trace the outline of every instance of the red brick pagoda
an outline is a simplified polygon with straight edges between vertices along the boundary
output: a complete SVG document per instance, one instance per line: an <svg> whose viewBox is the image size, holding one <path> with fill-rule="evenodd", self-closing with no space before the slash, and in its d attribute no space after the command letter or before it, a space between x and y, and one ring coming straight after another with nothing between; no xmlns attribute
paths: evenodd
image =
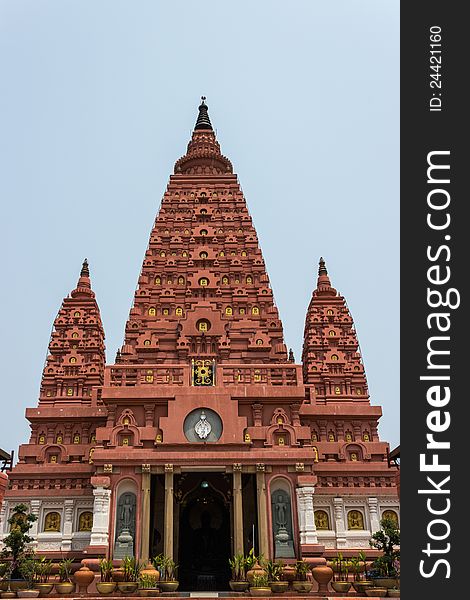
<svg viewBox="0 0 470 600"><path fill-rule="evenodd" d="M105 366L104 334L86 260L76 287L64 301L56 319L43 374L38 407L25 411L32 428L30 442L20 447L18 464L11 472L0 519L0 541L7 532L9 513L17 502L25 502L38 517L32 532L38 552L54 555L97 556L105 553L117 558L132 554L144 559L162 552L178 561L181 589L189 589L201 572L213 589L226 588L228 557L251 548L267 557L290 559L327 555L338 549L365 549L383 514L399 519L395 472L387 463L387 444L378 439L377 425L382 409L370 405L366 379L353 322L344 298L332 287L323 258L306 319L302 364L295 364L284 343L283 330L253 223L231 162L222 155L203 100L187 152L176 163L152 231L127 324L124 343L113 364Z"/></svg>

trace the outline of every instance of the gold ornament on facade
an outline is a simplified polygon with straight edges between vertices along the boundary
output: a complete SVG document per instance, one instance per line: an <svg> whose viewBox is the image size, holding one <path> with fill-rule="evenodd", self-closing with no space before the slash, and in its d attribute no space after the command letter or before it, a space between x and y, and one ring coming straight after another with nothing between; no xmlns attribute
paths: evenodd
<svg viewBox="0 0 470 600"><path fill-rule="evenodd" d="M88 511L80 514L79 521L79 525L78 530L81 532L88 532L92 530L93 522L93 513Z"/></svg>
<svg viewBox="0 0 470 600"><path fill-rule="evenodd" d="M192 386L211 386L215 385L215 360L208 360L200 359L194 360L193 358L192 365Z"/></svg>
<svg viewBox="0 0 470 600"><path fill-rule="evenodd" d="M329 523L329 519L328 515L325 511L321 510L316 510L315 513L314 517L315 523L316 528L320 530L329 530L330 528Z"/></svg>
<svg viewBox="0 0 470 600"><path fill-rule="evenodd" d="M61 519L60 514L56 512L50 512L46 514L44 524L44 532L60 532Z"/></svg>
<svg viewBox="0 0 470 600"><path fill-rule="evenodd" d="M350 530L364 530L364 521L363 516L361 512L356 510L349 511L347 516L348 528Z"/></svg>

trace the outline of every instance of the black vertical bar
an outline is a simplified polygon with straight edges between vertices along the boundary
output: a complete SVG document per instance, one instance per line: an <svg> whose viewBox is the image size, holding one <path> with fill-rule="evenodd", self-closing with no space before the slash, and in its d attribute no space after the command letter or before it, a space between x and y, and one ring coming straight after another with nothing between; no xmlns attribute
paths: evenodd
<svg viewBox="0 0 470 600"><path fill-rule="evenodd" d="M469 236L465 211L468 205L468 192L464 187L469 154L464 142L470 120L464 106L468 75L468 22L464 16L464 3L430 0L401 3L401 456L401 577L402 599L419 597L428 600L457 597L462 593L461 578L465 576L464 557L456 546L467 539L470 528L464 483L468 467L459 470L458 460L469 454L466 444L470 431L465 419L469 395L463 384L468 352L465 347L470 329L465 314L468 296L464 270L469 251L464 241ZM442 447L433 447L433 442L442 442Z"/></svg>

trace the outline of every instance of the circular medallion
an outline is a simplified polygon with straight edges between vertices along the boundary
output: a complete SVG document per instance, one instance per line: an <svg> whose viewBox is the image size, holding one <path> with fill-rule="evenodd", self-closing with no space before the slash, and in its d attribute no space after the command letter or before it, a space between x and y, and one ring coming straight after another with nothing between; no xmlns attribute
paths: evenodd
<svg viewBox="0 0 470 600"><path fill-rule="evenodd" d="M184 421L183 428L186 439L190 442L204 443L211 442L217 442L221 436L223 428L222 421L219 415L213 410L205 407L201 407L190 412L186 417Z"/></svg>
<svg viewBox="0 0 470 600"><path fill-rule="evenodd" d="M195 425L194 429L197 435L202 439L206 439L210 433L212 429L212 427L210 423L207 419L204 411L201 411L200 419Z"/></svg>

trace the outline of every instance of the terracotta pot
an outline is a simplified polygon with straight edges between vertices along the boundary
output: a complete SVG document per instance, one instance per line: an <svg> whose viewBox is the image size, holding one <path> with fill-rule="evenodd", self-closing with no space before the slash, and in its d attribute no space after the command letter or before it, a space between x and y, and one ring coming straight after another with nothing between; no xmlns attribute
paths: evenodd
<svg viewBox="0 0 470 600"><path fill-rule="evenodd" d="M124 580L124 572L123 568L119 567L120 568L114 568L113 571L112 575L113 581L118 582L123 582Z"/></svg>
<svg viewBox="0 0 470 600"><path fill-rule="evenodd" d="M131 594L136 592L138 588L138 583L136 582L118 582L117 585L118 589L122 594L126 595Z"/></svg>
<svg viewBox="0 0 470 600"><path fill-rule="evenodd" d="M295 579L296 571L295 567L292 565L285 565L283 568L283 576L284 580L288 582L292 582Z"/></svg>
<svg viewBox="0 0 470 600"><path fill-rule="evenodd" d="M328 590L328 582L332 579L333 575L333 570L329 567L325 565L321 566L317 566L312 569L312 575L315 580L319 585L318 592L326 594Z"/></svg>
<svg viewBox="0 0 470 600"><path fill-rule="evenodd" d="M113 581L114 582L97 582L96 584L96 588L99 593L103 595L112 594L110 593L114 592L117 586L117 583Z"/></svg>
<svg viewBox="0 0 470 600"><path fill-rule="evenodd" d="M352 584L350 582L340 581L332 582L331 581L331 586L336 592L347 593L350 589Z"/></svg>
<svg viewBox="0 0 470 600"><path fill-rule="evenodd" d="M273 593L278 594L279 594L283 593L287 591L289 586L289 582L287 581L274 581L269 584Z"/></svg>
<svg viewBox="0 0 470 600"><path fill-rule="evenodd" d="M160 581L159 583L159 587L162 592L174 592L178 589L179 583L178 581Z"/></svg>
<svg viewBox="0 0 470 600"><path fill-rule="evenodd" d="M252 568L247 572L247 579L250 584L253 583L253 580L255 576L264 576L267 574L266 570L261 567L258 562L259 561L256 561Z"/></svg>
<svg viewBox="0 0 470 600"><path fill-rule="evenodd" d="M70 594L74 592L76 587L75 583L67 582L56 582L55 585L55 589L58 595L66 595Z"/></svg>
<svg viewBox="0 0 470 600"><path fill-rule="evenodd" d="M94 574L87 566L83 566L74 573L73 578L79 589L79 593L87 593L88 586L94 581Z"/></svg>
<svg viewBox="0 0 470 600"><path fill-rule="evenodd" d="M372 587L366 589L366 595L369 597L386 597L388 589L387 588L379 587Z"/></svg>
<svg viewBox="0 0 470 600"><path fill-rule="evenodd" d="M38 595L41 597L47 596L52 590L55 584L51 583L35 583L34 588L39 590L40 594Z"/></svg>
<svg viewBox="0 0 470 600"><path fill-rule="evenodd" d="M248 581L234 581L230 580L229 583L230 589L235 592L244 592L248 589L249 585Z"/></svg>
<svg viewBox="0 0 470 600"><path fill-rule="evenodd" d="M313 587L313 583L311 581L307 581L293 580L292 585L293 589L298 593L309 593Z"/></svg>
<svg viewBox="0 0 470 600"><path fill-rule="evenodd" d="M250 590L250 595L254 597L268 597L270 596L272 592L270 587L251 587Z"/></svg>
<svg viewBox="0 0 470 600"><path fill-rule="evenodd" d="M145 568L141 570L141 576L148 576L154 578L158 581L160 578L160 572L156 569L152 563L153 562L149 562ZM152 588L148 588L146 589L150 589Z"/></svg>
<svg viewBox="0 0 470 600"><path fill-rule="evenodd" d="M16 592L18 598L37 598L39 595L39 590L31 589L21 589Z"/></svg>

